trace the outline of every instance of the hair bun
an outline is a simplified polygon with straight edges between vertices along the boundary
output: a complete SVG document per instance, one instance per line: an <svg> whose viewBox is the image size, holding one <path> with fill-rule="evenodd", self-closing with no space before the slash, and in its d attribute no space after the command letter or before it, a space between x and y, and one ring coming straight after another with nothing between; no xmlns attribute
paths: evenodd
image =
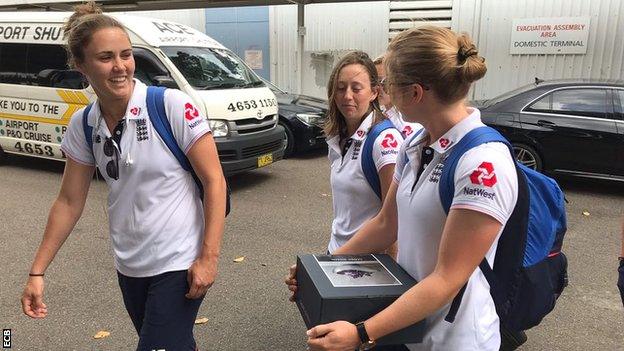
<svg viewBox="0 0 624 351"><path fill-rule="evenodd" d="M79 23L84 16L92 15L96 15L103 14L101 8L98 4L93 1L89 1L89 2L77 5L73 7L74 12L69 18L66 22L63 28L64 38L68 37L73 28Z"/></svg>
<svg viewBox="0 0 624 351"><path fill-rule="evenodd" d="M468 48L464 47L460 47L457 54L459 63L464 64L467 59L472 56L477 55L478 55L478 51L474 45L472 47L468 47Z"/></svg>
<svg viewBox="0 0 624 351"><path fill-rule="evenodd" d="M98 4L93 1L89 1L89 2L74 6L74 12L77 16L77 17L85 15L94 14L101 14L103 13L101 8Z"/></svg>
<svg viewBox="0 0 624 351"><path fill-rule="evenodd" d="M470 56L478 55L478 51L475 45L469 36L465 33L461 33L461 34L457 36L457 41L458 49L457 54L458 64L463 65Z"/></svg>
<svg viewBox="0 0 624 351"><path fill-rule="evenodd" d="M458 72L459 78L463 81L471 83L483 77L487 70L485 64L485 59L479 55L478 50L474 43L466 33L463 33L457 36L458 51L457 52Z"/></svg>

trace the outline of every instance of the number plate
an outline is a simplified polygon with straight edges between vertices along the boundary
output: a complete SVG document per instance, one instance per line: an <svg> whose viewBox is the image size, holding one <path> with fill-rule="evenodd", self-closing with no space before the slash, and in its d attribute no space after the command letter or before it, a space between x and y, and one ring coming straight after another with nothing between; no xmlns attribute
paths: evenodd
<svg viewBox="0 0 624 351"><path fill-rule="evenodd" d="M271 154L267 154L259 156L257 162L258 168L263 167L272 163L273 161L273 155Z"/></svg>

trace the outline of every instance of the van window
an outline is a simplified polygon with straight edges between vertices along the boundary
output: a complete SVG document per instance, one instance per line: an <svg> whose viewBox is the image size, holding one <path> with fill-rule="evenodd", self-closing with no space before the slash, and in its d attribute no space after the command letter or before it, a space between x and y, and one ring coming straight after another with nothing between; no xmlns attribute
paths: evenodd
<svg viewBox="0 0 624 351"><path fill-rule="evenodd" d="M0 43L0 83L19 84L30 84L34 77L28 77L26 70L27 49L27 45L12 43Z"/></svg>
<svg viewBox="0 0 624 351"><path fill-rule="evenodd" d="M136 47L132 49L135 62L135 68L134 77L149 86L154 85L160 85L162 82L162 78L167 78L171 81L173 81L170 74L166 68L153 53L143 48ZM177 88L176 84L175 88Z"/></svg>
<svg viewBox="0 0 624 351"><path fill-rule="evenodd" d="M84 89L87 85L86 79L78 71L70 70L67 64L67 53L61 45L42 44L0 43L0 83L40 86L74 89Z"/></svg>
<svg viewBox="0 0 624 351"><path fill-rule="evenodd" d="M192 47L161 47L163 51L180 71L191 85L197 89L206 89L241 88L264 86L264 83L236 56L227 50Z"/></svg>

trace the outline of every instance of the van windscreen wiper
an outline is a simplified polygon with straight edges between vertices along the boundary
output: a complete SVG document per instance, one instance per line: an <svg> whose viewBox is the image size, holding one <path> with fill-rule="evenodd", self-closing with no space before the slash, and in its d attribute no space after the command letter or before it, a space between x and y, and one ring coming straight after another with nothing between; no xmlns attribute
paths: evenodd
<svg viewBox="0 0 624 351"><path fill-rule="evenodd" d="M261 87L265 86L264 82L260 81L255 81L244 84L246 85L243 86L247 88L252 87Z"/></svg>
<svg viewBox="0 0 624 351"><path fill-rule="evenodd" d="M197 87L198 89L207 90L220 89L227 88L225 89L230 88L237 87L237 85L236 83L226 82L221 82L223 83L211 84L203 86L199 86Z"/></svg>

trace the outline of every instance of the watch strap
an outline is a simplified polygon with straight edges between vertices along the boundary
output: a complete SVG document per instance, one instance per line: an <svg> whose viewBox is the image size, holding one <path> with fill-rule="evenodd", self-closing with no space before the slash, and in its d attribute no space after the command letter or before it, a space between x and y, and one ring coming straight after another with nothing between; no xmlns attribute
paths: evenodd
<svg viewBox="0 0 624 351"><path fill-rule="evenodd" d="M357 329L358 335L362 344L368 343L370 340L365 327L364 322L359 322L355 324Z"/></svg>

